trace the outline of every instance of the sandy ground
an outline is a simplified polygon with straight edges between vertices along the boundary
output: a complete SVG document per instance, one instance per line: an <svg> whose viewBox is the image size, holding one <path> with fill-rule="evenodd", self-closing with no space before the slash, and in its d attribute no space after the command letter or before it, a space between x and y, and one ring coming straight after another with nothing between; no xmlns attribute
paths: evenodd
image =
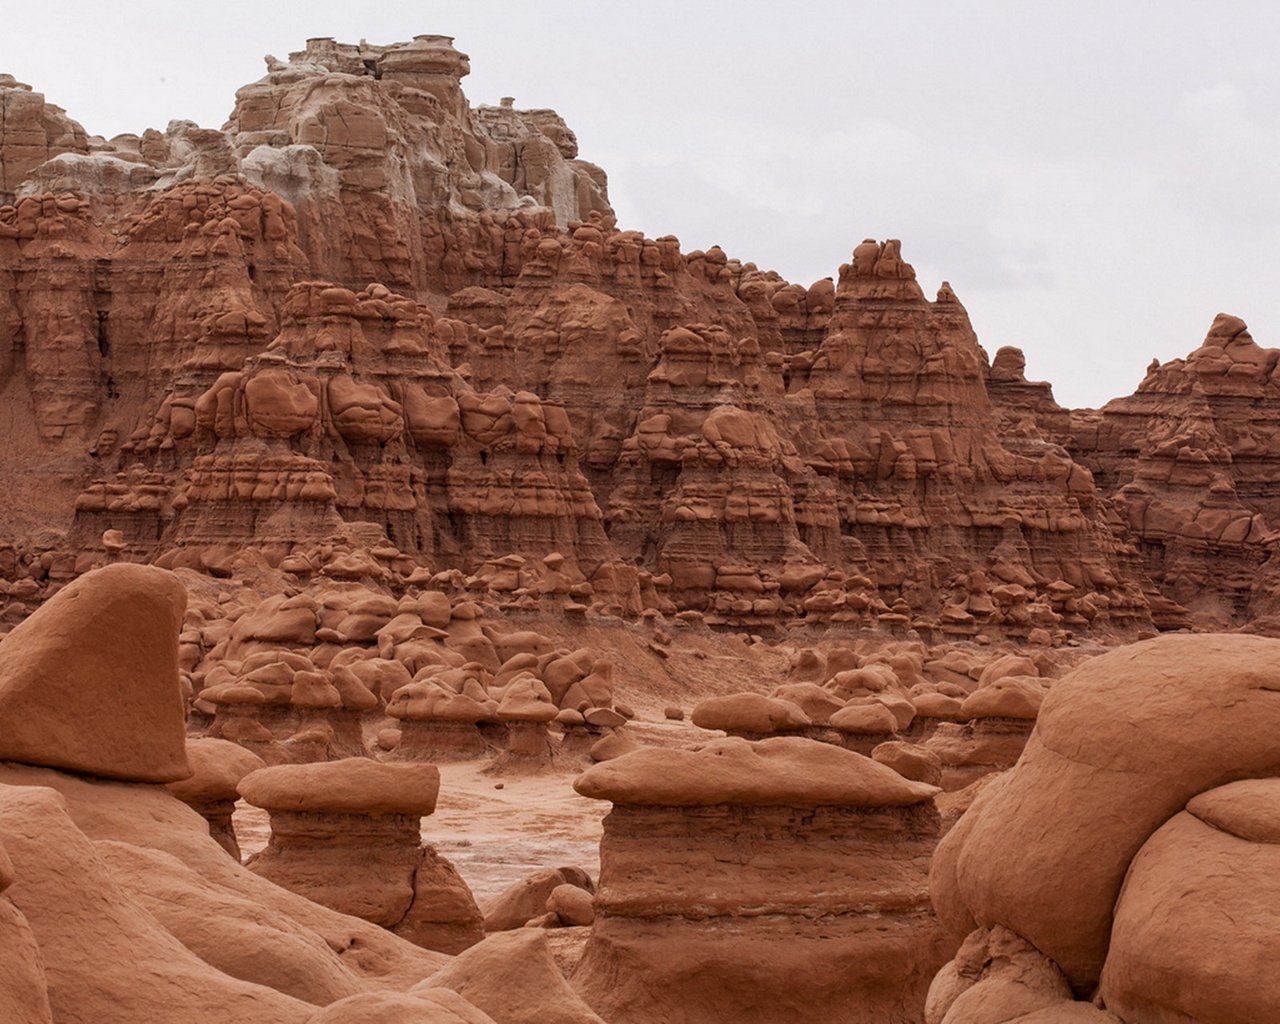
<svg viewBox="0 0 1280 1024"><path fill-rule="evenodd" d="M441 793L436 813L423 821L423 837L454 863L481 905L527 875L546 867L575 866L586 870L594 880L599 874L599 842L608 802L586 799L572 790L573 771L495 777L484 773L484 763L441 764Z"/></svg>

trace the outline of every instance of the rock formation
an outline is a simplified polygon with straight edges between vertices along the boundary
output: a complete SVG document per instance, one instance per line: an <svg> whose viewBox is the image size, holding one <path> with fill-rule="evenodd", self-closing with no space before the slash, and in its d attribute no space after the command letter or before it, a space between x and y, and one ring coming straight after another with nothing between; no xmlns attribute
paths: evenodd
<svg viewBox="0 0 1280 1024"><path fill-rule="evenodd" d="M176 655L186 589L161 569L125 565L90 573L60 592L0 645L7 676L0 708L0 734L13 739L0 764L0 935L6 968L0 975L0 1008L15 1022L98 1021L131 1024L173 1016L215 1024L305 1024L321 1006L364 991L407 987L437 968L444 959L357 919L336 913L268 883L244 869L211 837L208 822L155 781L188 776ZM195 783L208 774L197 754ZM52 723L42 734L32 727Z"/></svg>
<svg viewBox="0 0 1280 1024"><path fill-rule="evenodd" d="M746 1022L832 1020L878 1022L919 1018L929 978L950 948L926 906L925 875L938 824L932 786L907 780L886 766L832 745L788 737L751 742L738 738L715 740L696 750L646 748L591 768L574 783L578 792L614 803L605 823L594 925L572 983L597 1012L612 1023L722 1019Z"/></svg>
<svg viewBox="0 0 1280 1024"><path fill-rule="evenodd" d="M386 46L315 39L240 92L223 130L174 121L166 131L95 140L34 94L6 82L0 92L21 111L0 133L11 202L0 215L0 381L13 397L15 440L0 467L22 479L0 568L16 622L60 582L107 560L151 561L225 576L255 557L294 572L376 577L453 569L484 579L515 607L548 602L570 614L699 611L711 625L771 629L787 623L873 626L935 640L1009 636L1048 645L1183 624L1194 583L1221 563L1222 600L1191 602L1224 622L1270 613L1247 579L1269 550L1266 501L1249 503L1266 474L1264 415L1225 442L1249 478L1237 499L1186 460L1216 447L1164 440L1194 435L1187 371L1162 368L1133 401L1092 419L1062 411L1045 385L1027 383L1017 349L988 360L949 285L928 302L897 241L862 241L837 276L804 288L713 248L682 254L678 240L616 227L600 170L578 158L575 135L552 111L469 106L460 88L470 64L445 36ZM1264 394L1268 362L1224 321L1191 373L1217 419ZM1186 451L1176 472L1128 468L1153 415L1165 416L1159 460Z"/></svg>
<svg viewBox="0 0 1280 1024"><path fill-rule="evenodd" d="M239 783L240 794L249 802L271 812L271 836L267 848L249 860L247 866L257 874L318 903L377 924L425 948L455 953L483 938L482 917L470 892L449 861L419 840L419 821L434 810L439 786L439 771L430 765L382 764L359 758L304 765L281 765L251 773Z"/></svg>
<svg viewBox="0 0 1280 1024"><path fill-rule="evenodd" d="M1133 396L1113 400L1096 413L1073 417L1074 449L1113 499L1117 516L1143 555L1144 564L1163 595L1210 628L1243 622L1253 616L1274 614L1276 605L1269 572L1260 586L1259 571L1274 551L1273 526L1280 509L1271 495L1278 427L1272 406L1280 389L1273 379L1280 351L1258 347L1240 318L1219 313L1201 346L1184 358L1153 365ZM1191 620L1170 610L1158 619L1161 625L1182 625Z"/></svg>
<svg viewBox="0 0 1280 1024"><path fill-rule="evenodd" d="M265 766L263 760L236 743L214 738L188 740L186 750L192 773L191 778L167 784L168 790L207 820L211 836L238 862L242 859L232 819L238 795L238 785L245 776Z"/></svg>
<svg viewBox="0 0 1280 1024"><path fill-rule="evenodd" d="M988 356L948 283L929 299L896 239L861 241L837 272L806 287L729 254L618 226L601 169L579 157L576 135L553 110L471 105L461 90L470 60L443 35L386 45L316 38L237 92L226 124L97 138L31 88L0 74L0 476L0 1020L32 1024L390 1024L693 1024L705 1021L989 1024L1256 1024L1276 1017L1274 914L1280 851L1275 642L1243 634L1280 632L1279 350L1259 347L1239 318L1222 313L1187 358L1153 363L1136 392L1096 410L1065 410L1009 345ZM539 806L519 821L533 854L484 860L452 834L448 861L420 835L444 771L456 823L563 798L579 834ZM606 801L598 888L591 872L600 823L568 789Z"/></svg>
<svg viewBox="0 0 1280 1024"><path fill-rule="evenodd" d="M454 992L493 1017L498 1024L605 1024L568 985L554 960L543 932L533 929L520 929L493 935L467 950L410 990L414 994L429 995L442 989Z"/></svg>
<svg viewBox="0 0 1280 1024"><path fill-rule="evenodd" d="M183 710L176 667L178 630L186 604L186 589L167 572L143 566L115 565L71 583L4 639L5 656L0 663L0 760L17 761L87 774L143 782L172 782L190 775L183 738Z"/></svg>
<svg viewBox="0 0 1280 1024"><path fill-rule="evenodd" d="M957 936L968 935L957 959L937 976L930 994L929 1024L970 1020L971 1007L999 1003L1024 1014L1001 1019L1031 1021L1033 1013L1089 996L1126 1024L1167 1019L1241 1021L1265 1020L1277 1000L1260 965L1274 946L1274 930L1260 918L1271 883L1265 879L1275 841L1276 707L1270 695L1280 684L1273 665L1280 643L1259 637L1167 636L1126 647L1087 662L1052 687L1017 767L989 784L939 847L932 866L931 891L940 918ZM1229 964L1210 953L1218 940L1230 944Z"/></svg>

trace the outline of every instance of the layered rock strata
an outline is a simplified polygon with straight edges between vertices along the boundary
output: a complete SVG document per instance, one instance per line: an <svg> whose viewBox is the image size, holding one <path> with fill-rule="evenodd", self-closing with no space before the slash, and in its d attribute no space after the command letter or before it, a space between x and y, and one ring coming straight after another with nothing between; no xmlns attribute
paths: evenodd
<svg viewBox="0 0 1280 1024"><path fill-rule="evenodd" d="M909 1020L921 1013L927 979L949 949L925 903L925 873L938 826L932 786L907 780L883 765L836 747L799 738L777 738L753 742L729 737L693 750L646 748L595 766L574 783L580 794L613 801L601 845L601 873L590 940L571 982L600 1015L614 1024L658 1020L694 1022L714 1018L740 1021Z"/></svg>
<svg viewBox="0 0 1280 1024"><path fill-rule="evenodd" d="M434 812L439 786L439 771L430 765L382 764L359 758L306 765L283 765L254 772L243 779L238 787L243 799L270 812L272 832L267 847L248 861L247 866L258 875L323 905L379 925L425 948L455 953L483 938L483 919L469 890L448 860L420 841L420 817Z"/></svg>
<svg viewBox="0 0 1280 1024"><path fill-rule="evenodd" d="M97 140L17 82L0 81L7 116L0 128L0 300L0 380L15 443L0 453L0 469L16 481L0 565L5 621L18 621L69 577L108 560L151 561L224 575L256 556L311 572L327 568L314 548L364 538L373 560L333 559L336 572L409 575L426 566L506 581L509 556L527 562L505 594L513 606L628 615L698 611L713 627L873 627L932 640L1010 637L1046 646L1198 623L1221 626L1272 616L1280 589L1262 567L1272 555L1268 396L1274 360L1233 317L1221 317L1192 357L1156 366L1135 395L1094 414L1065 412L1010 347L988 359L948 284L929 302L896 240L860 242L837 274L805 288L713 248L684 253L677 239L617 227L601 170L579 159L575 135L552 111L470 106L460 88L470 62L444 36L384 46L315 39L240 92L222 130L175 122L165 131Z"/></svg>
<svg viewBox="0 0 1280 1024"><path fill-rule="evenodd" d="M1192 612L1195 620L1161 619L1175 625L1193 621L1210 628L1276 612L1271 571L1259 586L1259 572L1275 551L1274 527L1280 508L1272 491L1280 427L1274 405L1280 389L1275 376L1280 351L1259 347L1240 318L1219 313L1201 345L1185 358L1153 363L1134 394L1108 403L1096 413L1073 417L1074 451L1111 495L1125 532L1139 548L1148 571L1165 597Z"/></svg>

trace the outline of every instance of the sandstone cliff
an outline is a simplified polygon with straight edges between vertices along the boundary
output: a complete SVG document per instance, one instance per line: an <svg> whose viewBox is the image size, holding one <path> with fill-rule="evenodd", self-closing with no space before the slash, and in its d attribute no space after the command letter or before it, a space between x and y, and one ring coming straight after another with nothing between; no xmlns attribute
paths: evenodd
<svg viewBox="0 0 1280 1024"><path fill-rule="evenodd" d="M1221 318L1197 354L1155 369L1136 395L1093 413L1062 410L1047 385L1026 382L1016 349L988 358L949 285L928 301L897 240L860 242L834 278L800 286L714 249L682 253L678 239L617 228L601 170L579 158L575 135L553 111L470 105L460 88L470 64L446 36L384 46L315 39L239 92L223 129L184 123L104 141L10 78L0 79L0 225L0 385L6 438L0 468L13 483L0 537L6 620L16 622L52 590L92 565L119 558L229 573L248 556L291 567L318 543L357 541L419 567L484 575L504 558L557 559L575 602L618 614L697 612L712 624L765 630L785 623L866 625L932 640L1006 636L1058 645L1078 635L1122 636L1201 621L1235 625L1274 611L1274 588L1253 578L1270 553L1270 353L1255 346L1238 320Z"/></svg>

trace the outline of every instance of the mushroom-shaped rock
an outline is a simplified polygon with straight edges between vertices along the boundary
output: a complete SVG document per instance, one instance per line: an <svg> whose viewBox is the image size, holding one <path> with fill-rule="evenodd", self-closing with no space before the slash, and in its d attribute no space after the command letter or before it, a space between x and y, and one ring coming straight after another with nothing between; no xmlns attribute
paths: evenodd
<svg viewBox="0 0 1280 1024"><path fill-rule="evenodd" d="M835 1019L865 1022L921 1018L927 982L952 949L927 911L927 864L939 825L932 786L906 779L889 767L840 747L798 737L776 737L753 742L730 736L691 750L647 747L595 766L574 781L578 793L614 802L604 825L601 874L592 932L574 977L575 986L605 1018L627 1024L656 1020L685 1024L706 1020L819 1022Z"/></svg>
<svg viewBox="0 0 1280 1024"><path fill-rule="evenodd" d="M1000 676L988 684L983 684L963 701L961 712L965 718L1006 718L1032 720L1036 718L1047 691L1037 677L1011 676Z"/></svg>
<svg viewBox="0 0 1280 1024"><path fill-rule="evenodd" d="M455 692L431 677L408 684L395 691L388 703L386 714L401 721L401 738L394 757L403 760L438 761L463 760L483 756L488 748L478 727L479 723L493 720L496 712L491 702L483 704L465 693Z"/></svg>
<svg viewBox="0 0 1280 1024"><path fill-rule="evenodd" d="M875 663L858 668L846 669L836 673L825 683L825 687L845 701L859 697L871 696L889 691L906 692L892 666Z"/></svg>
<svg viewBox="0 0 1280 1024"><path fill-rule="evenodd" d="M248 802L269 811L336 814L412 816L418 818L434 813L439 789L439 770L429 765L389 765L362 758L350 758L326 763L299 765L281 765L263 769L243 778L239 786L240 795Z"/></svg>
<svg viewBox="0 0 1280 1024"><path fill-rule="evenodd" d="M771 692L770 697L788 702L799 707L815 725L825 725L834 713L842 707L843 703L828 690L813 682L788 683Z"/></svg>
<svg viewBox="0 0 1280 1024"><path fill-rule="evenodd" d="M603 707L589 707L584 711L568 708L561 710L554 721L560 726L561 738L558 754L562 757L583 757L590 758L592 749L603 740L617 737L615 730L626 724L627 718L614 709Z"/></svg>
<svg viewBox="0 0 1280 1024"><path fill-rule="evenodd" d="M840 734L842 744L851 750L869 755L874 747L894 737L898 731L898 721L888 704L874 698L855 698L855 700L832 715L827 725Z"/></svg>
<svg viewBox="0 0 1280 1024"><path fill-rule="evenodd" d="M268 703L268 699L258 687L241 683L237 681L208 688L200 693L199 700L215 707L214 718L208 729L209 737L237 743L274 764L284 756L277 748L274 735L260 720L259 716Z"/></svg>
<svg viewBox="0 0 1280 1024"><path fill-rule="evenodd" d="M705 729L723 730L731 735L742 737L754 737L773 734L781 730L799 730L811 726L810 718L795 703L754 693L741 693L707 699L694 706L691 717L693 724Z"/></svg>
<svg viewBox="0 0 1280 1024"><path fill-rule="evenodd" d="M554 720L558 710L544 684L534 676L526 674L516 678L509 683L497 709L499 719L511 722L534 722L545 723Z"/></svg>
<svg viewBox="0 0 1280 1024"><path fill-rule="evenodd" d="M591 761L598 762L611 760L629 753L637 749L641 746L626 730L610 731L592 742L587 750L587 754Z"/></svg>
<svg viewBox="0 0 1280 1024"><path fill-rule="evenodd" d="M209 821L210 834L235 860L240 861L240 853L232 822L232 816L238 795L238 785L245 776L266 766L260 757L236 743L213 738L188 739L186 746L188 760L193 774L187 779L167 784L169 791Z"/></svg>
<svg viewBox="0 0 1280 1024"><path fill-rule="evenodd" d="M590 708L583 713L584 721L590 725L602 728L618 728L626 723L627 718L614 709L598 707L599 708Z"/></svg>
<svg viewBox="0 0 1280 1024"><path fill-rule="evenodd" d="M881 743L872 750L871 757L876 761L893 769L905 778L936 786L940 785L942 777L942 766L939 757L931 750L918 744L899 741L887 741Z"/></svg>
<svg viewBox="0 0 1280 1024"><path fill-rule="evenodd" d="M548 732L548 723L555 719L558 709L545 685L533 675L525 673L510 681L497 708L497 718L507 726L506 745L499 764L527 765L551 762L553 750Z"/></svg>
<svg viewBox="0 0 1280 1024"><path fill-rule="evenodd" d="M1040 671L1035 661L1025 656L1010 654L999 657L983 667L978 677L978 686L982 687L1004 678L1013 676L1034 678L1040 676Z"/></svg>
<svg viewBox="0 0 1280 1024"><path fill-rule="evenodd" d="M575 791L594 799L609 799L616 804L685 807L718 805L814 807L823 806L889 807L911 805L929 801L938 788L905 779L892 769L851 751L799 737L779 737L753 742L727 736L693 749L647 747L587 770L574 781Z"/></svg>
<svg viewBox="0 0 1280 1024"><path fill-rule="evenodd" d="M191 773L186 759L184 713L178 674L178 639L186 604L186 590L173 573L152 567L118 563L90 572L61 589L0 642L0 758L126 781L161 783L180 780Z"/></svg>
<svg viewBox="0 0 1280 1024"><path fill-rule="evenodd" d="M921 735L926 738L940 721L960 721L966 719L963 710L963 699L937 691L914 694L912 698L916 713L915 721L922 726Z"/></svg>
<svg viewBox="0 0 1280 1024"><path fill-rule="evenodd" d="M423 947L454 954L482 937L482 919L471 893L450 863L419 840L419 819L435 810L440 774L433 765L414 763L380 763L362 757L336 761L269 767L244 777L239 788L246 801L269 810L272 830L267 847L248 861L249 869L316 902L382 926Z"/></svg>

